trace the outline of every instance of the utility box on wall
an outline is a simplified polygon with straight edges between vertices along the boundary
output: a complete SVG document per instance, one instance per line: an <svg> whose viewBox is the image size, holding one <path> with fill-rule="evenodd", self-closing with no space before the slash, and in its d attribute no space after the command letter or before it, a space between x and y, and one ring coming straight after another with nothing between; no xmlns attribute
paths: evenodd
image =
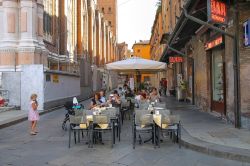
<svg viewBox="0 0 250 166"><path fill-rule="evenodd" d="M247 20L247 21L243 23L244 33L244 45L245 47L249 47L250 45L250 19Z"/></svg>

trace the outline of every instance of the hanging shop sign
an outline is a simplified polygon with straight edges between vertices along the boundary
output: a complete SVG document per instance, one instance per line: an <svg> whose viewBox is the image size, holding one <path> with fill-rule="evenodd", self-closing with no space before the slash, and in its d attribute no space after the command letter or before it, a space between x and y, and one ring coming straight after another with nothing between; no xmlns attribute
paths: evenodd
<svg viewBox="0 0 250 166"><path fill-rule="evenodd" d="M249 45L250 47L250 19L247 20L247 21L243 23L244 31L244 46L248 47Z"/></svg>
<svg viewBox="0 0 250 166"><path fill-rule="evenodd" d="M205 46L205 50L208 50L218 46L222 44L223 42L223 38L224 37L220 36L215 39L206 43Z"/></svg>
<svg viewBox="0 0 250 166"><path fill-rule="evenodd" d="M183 57L169 57L169 63L179 63L183 62Z"/></svg>
<svg viewBox="0 0 250 166"><path fill-rule="evenodd" d="M226 24L227 20L227 7L226 3L222 2L219 0L207 0L207 8L208 20L211 22L223 24Z"/></svg>

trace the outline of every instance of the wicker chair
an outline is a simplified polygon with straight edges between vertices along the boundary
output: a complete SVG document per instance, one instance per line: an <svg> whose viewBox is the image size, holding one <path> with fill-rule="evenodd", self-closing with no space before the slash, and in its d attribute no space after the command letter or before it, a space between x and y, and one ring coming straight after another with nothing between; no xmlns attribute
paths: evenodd
<svg viewBox="0 0 250 166"><path fill-rule="evenodd" d="M80 116L69 115L70 120L69 135L69 141L68 146L70 149L71 143L71 135L73 130L75 143L76 145L76 133L78 133L78 142L80 142L80 130L82 133L85 132L87 133L87 140L89 144L90 139L89 135L88 131L89 133L89 127L87 121L86 116L83 116L83 114Z"/></svg>
<svg viewBox="0 0 250 166"><path fill-rule="evenodd" d="M107 115L108 115L110 120L111 120L111 123L113 123L114 129L115 132L116 130L118 141L120 142L121 125L121 122L119 113L119 109L117 108L109 108L106 110L102 111L102 114ZM115 143L115 136L114 138L114 145Z"/></svg>
<svg viewBox="0 0 250 166"><path fill-rule="evenodd" d="M139 141L140 145L142 143L142 139L140 135L140 133L150 133L150 134L154 131L154 127L153 116L148 110L135 110L135 112L133 116L132 127L132 135L133 145L133 149L135 149L136 138L136 134L139 133Z"/></svg>
<svg viewBox="0 0 250 166"><path fill-rule="evenodd" d="M160 136L164 133L170 134L170 136L172 139L174 143L179 143L179 148L181 148L181 142L180 144L181 138L181 123L179 115L171 115L165 112L165 113L161 114L161 126L157 126L156 128L155 137L158 136L158 139L155 138L156 141L155 142L156 146L158 143L158 147L160 147L160 141L158 141L162 138Z"/></svg>
<svg viewBox="0 0 250 166"><path fill-rule="evenodd" d="M122 125L124 120L124 119L127 113L128 115L130 112L130 101L126 100L127 99L122 99L121 102L121 110L120 108L121 113L121 117ZM129 116L129 121L130 119L130 114Z"/></svg>
<svg viewBox="0 0 250 166"><path fill-rule="evenodd" d="M111 147L113 148L115 134L114 131L114 127L112 122L111 124L111 122L108 115L93 115L93 123L92 132L93 130L92 135L92 140L95 141L94 135L100 133L110 132L112 142L111 140ZM93 147L93 144L92 145Z"/></svg>

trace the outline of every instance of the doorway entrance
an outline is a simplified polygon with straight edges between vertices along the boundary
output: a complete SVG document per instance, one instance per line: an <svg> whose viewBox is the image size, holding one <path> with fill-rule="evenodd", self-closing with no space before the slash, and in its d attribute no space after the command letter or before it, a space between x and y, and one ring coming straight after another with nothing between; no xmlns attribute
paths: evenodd
<svg viewBox="0 0 250 166"><path fill-rule="evenodd" d="M224 49L223 49L220 47L212 50L211 67L211 84L212 96L211 94L212 100L210 101L212 101L211 105L212 107L212 111L215 111L225 115L226 111L225 110L225 64L223 59Z"/></svg>

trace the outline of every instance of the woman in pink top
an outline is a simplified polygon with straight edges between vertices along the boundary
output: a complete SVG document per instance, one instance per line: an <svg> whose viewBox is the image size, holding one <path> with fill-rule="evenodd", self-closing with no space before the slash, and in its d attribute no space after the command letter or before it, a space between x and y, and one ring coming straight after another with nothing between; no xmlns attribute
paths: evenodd
<svg viewBox="0 0 250 166"><path fill-rule="evenodd" d="M37 122L39 119L39 114L37 110L38 105L37 98L37 94L32 94L30 98L31 99L29 112L28 116L28 120L31 121L31 130L30 134L32 135L36 135L38 132L36 130Z"/></svg>

